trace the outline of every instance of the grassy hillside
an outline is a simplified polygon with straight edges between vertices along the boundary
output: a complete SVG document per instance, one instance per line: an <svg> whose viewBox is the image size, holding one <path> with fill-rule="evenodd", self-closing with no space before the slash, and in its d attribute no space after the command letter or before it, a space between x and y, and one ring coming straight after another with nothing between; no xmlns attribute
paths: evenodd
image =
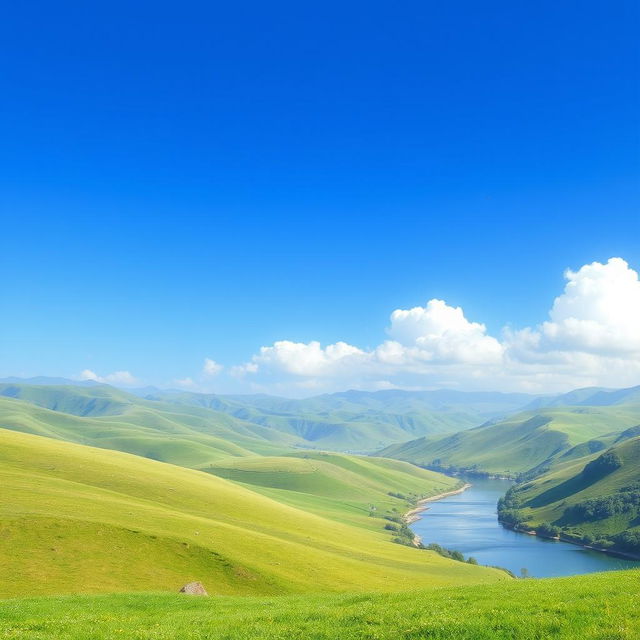
<svg viewBox="0 0 640 640"><path fill-rule="evenodd" d="M640 423L640 409L634 405L618 406L584 407L565 407L520 413L505 420L440 438L422 438L405 443L391 446L381 451L380 455L401 459L421 465L446 468L461 468L499 474L517 474L555 460L574 447L602 436L615 435Z"/></svg>
<svg viewBox="0 0 640 640"><path fill-rule="evenodd" d="M92 416L115 415L121 414L135 402L136 398L116 388L105 385L93 385L85 387L46 385L9 384L0 384L0 396L19 399L31 404L48 409L78 416Z"/></svg>
<svg viewBox="0 0 640 640"><path fill-rule="evenodd" d="M361 594L266 598L203 598L174 595L133 595L23 599L3 602L0 606L0 634L5 639L56 640L111 640L118 637L154 640L286 640L307 638L317 640L420 640L540 640L550 638L561 640L634 640L640 637L640 617L636 597L640 589L640 571L626 571L557 579L513 581L497 585L437 589L433 591L389 594Z"/></svg>
<svg viewBox="0 0 640 640"><path fill-rule="evenodd" d="M565 537L602 547L640 553L640 436L618 442L607 450L555 465L550 472L514 488L506 498L506 508L511 509L506 518L522 519L521 526L555 534L561 533Z"/></svg>
<svg viewBox="0 0 640 640"><path fill-rule="evenodd" d="M163 590L173 591L188 580L202 579L213 594L268 594L315 591L391 590L504 580L509 578L503 572L446 560L436 554L391 543L382 519L378 520L378 529L351 526L274 500L242 486L208 474L118 452L84 446L0 428L0 574L0 595L79 593Z"/></svg>
<svg viewBox="0 0 640 640"><path fill-rule="evenodd" d="M88 388L62 387L36 387L7 385L0 388L0 427L105 448L120 450L162 461L193 467L204 465L224 457L276 453L289 450L302 442L295 437L205 409L150 403L110 387L100 386Z"/></svg>
<svg viewBox="0 0 640 640"><path fill-rule="evenodd" d="M220 461L203 469L218 476L242 483L263 494L285 503L344 522L376 530L380 530L382 517L396 518L409 509L417 499L430 496L450 490L459 484L455 479L419 468L403 462L380 458L365 458L325 452L301 452L279 457L232 458Z"/></svg>

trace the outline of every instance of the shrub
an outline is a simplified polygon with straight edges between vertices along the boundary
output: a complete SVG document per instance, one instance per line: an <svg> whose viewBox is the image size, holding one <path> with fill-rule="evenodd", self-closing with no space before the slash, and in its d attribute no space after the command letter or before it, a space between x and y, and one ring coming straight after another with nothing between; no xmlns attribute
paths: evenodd
<svg viewBox="0 0 640 640"><path fill-rule="evenodd" d="M624 551L640 553L640 531L626 531L613 537L612 539L616 547Z"/></svg>
<svg viewBox="0 0 640 640"><path fill-rule="evenodd" d="M548 523L542 522L536 529L536 531L540 536L555 537L559 536L561 531L559 527Z"/></svg>

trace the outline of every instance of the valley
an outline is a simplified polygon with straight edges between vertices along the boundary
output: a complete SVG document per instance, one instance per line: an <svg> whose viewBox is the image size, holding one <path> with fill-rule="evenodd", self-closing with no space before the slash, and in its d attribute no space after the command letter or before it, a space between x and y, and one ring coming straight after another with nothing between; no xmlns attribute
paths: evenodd
<svg viewBox="0 0 640 640"><path fill-rule="evenodd" d="M440 637L485 637L488 627L477 589L503 589L517 597L542 582L520 587L506 571L481 565L507 565L517 575L506 551L487 554L476 549L481 531L472 524L468 541L430 524L449 500L464 505L466 494L456 494L432 506L413 527L425 546L432 542L478 557L481 566L415 547L404 517L422 499L454 492L464 483L458 472L471 470L480 486L483 473L515 477L519 480L501 503L500 518L509 526L534 531L554 526L581 543L615 550L634 546L639 526L637 503L640 459L637 404L619 393L615 403L592 405L517 406L510 415L501 397L456 396L457 408L465 406L469 427L451 434L406 440L408 420L416 428L418 413L432 426L437 423L434 395L341 394L302 401L250 397L245 400L165 394L142 397L103 385L35 385L13 382L0 385L0 529L0 598L17 598L27 590L32 595L65 598L19 601L35 613L26 622L19 610L4 608L4 622L16 631L34 623L34 638L49 638L45 625L33 622L55 601L75 622L66 639L91 622L85 598L103 597L90 602L107 617L117 614L124 601L111 593L173 592L189 580L201 580L211 593L222 599L213 609L223 616L243 615L245 598L277 598L265 606L277 608L283 634L298 632L309 614L295 594L345 593L344 600L317 599L317 606L330 607L349 629L352 594L395 593L387 596L362 595L365 606L392 621L390 603L404 591L427 590L438 601L440 590L455 587L460 598L470 597L479 608L476 623L466 627L452 617L444 598L438 606ZM135 595L129 600L138 611L130 620L129 633L158 614L160 603L168 608L158 623L176 631L182 623L169 613L181 600L171 596ZM334 406L331 423L342 447L318 449L310 438L308 414L292 420L301 405L315 411L313 423L319 425L328 405ZM417 599L410 608L418 629L429 629ZM209 605L197 605L194 613L212 630ZM609 578L593 576L591 593L610 588ZM597 562L574 565L588 571L620 567ZM369 456L347 453L354 442L373 449ZM404 431L404 441L374 449L398 431ZM454 412L439 396L437 410L440 417ZM588 629L582 619L564 623L567 630ZM369 418L352 420L356 400ZM630 571L625 577L631 589L638 581L638 571ZM237 638L262 637L239 626ZM568 578L563 589L578 589L584 584ZM499 530L493 507L487 502L492 527ZM110 638L111 626L101 623L99 632ZM387 407L376 423L377 402ZM482 519L464 507L472 523ZM606 455L616 464L596 462ZM504 534L532 538L503 529Z"/></svg>

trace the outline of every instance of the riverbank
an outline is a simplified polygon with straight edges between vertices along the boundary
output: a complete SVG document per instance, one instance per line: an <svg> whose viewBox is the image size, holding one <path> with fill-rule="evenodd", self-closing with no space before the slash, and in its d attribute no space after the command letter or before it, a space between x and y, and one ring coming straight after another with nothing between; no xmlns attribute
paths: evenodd
<svg viewBox="0 0 640 640"><path fill-rule="evenodd" d="M617 550L599 547L592 545L584 544L572 538L561 535L557 536L548 536L542 535L533 530L524 529L513 526L498 520L501 526L517 533L533 536L543 539L556 541L571 544L588 550L595 551L607 554L613 557L635 561L640 561L640 554L636 554Z"/></svg>
<svg viewBox="0 0 640 640"><path fill-rule="evenodd" d="M422 499L417 502L417 506L404 514L403 518L405 523L409 525L420 519L420 513L429 508L426 505L430 502L436 501L452 495L456 495L462 493L472 486L470 483L465 483L463 486L456 489Z"/></svg>

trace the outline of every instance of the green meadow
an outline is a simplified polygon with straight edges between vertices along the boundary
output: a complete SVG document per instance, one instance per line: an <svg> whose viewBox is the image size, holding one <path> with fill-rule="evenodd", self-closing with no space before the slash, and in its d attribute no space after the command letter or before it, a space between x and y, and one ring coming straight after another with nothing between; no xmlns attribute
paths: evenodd
<svg viewBox="0 0 640 640"><path fill-rule="evenodd" d="M216 597L205 598L167 594L132 594L97 596L75 596L5 600L0 605L0 635L7 640L111 640L116 637L137 640L285 640L299 639L328 640L577 640L637 640L640 634L640 571L626 571L558 579L509 581L502 584L411 591L403 593L285 596L261 598Z"/></svg>

